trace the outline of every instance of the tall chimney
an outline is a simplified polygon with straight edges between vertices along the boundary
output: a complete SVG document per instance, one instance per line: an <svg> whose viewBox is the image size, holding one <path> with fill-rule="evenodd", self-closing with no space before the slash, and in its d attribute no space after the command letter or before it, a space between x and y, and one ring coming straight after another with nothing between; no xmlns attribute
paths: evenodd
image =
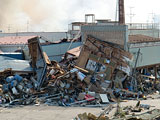
<svg viewBox="0 0 160 120"><path fill-rule="evenodd" d="M119 24L123 25L124 23L125 25L125 17L124 4L124 0L119 0Z"/></svg>

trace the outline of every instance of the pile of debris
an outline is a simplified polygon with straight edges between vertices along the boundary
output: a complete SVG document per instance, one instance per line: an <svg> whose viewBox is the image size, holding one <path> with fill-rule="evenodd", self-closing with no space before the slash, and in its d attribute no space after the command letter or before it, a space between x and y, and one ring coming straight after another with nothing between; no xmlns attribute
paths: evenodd
<svg viewBox="0 0 160 120"><path fill-rule="evenodd" d="M0 105L13 105L17 104L20 105L33 104L37 104L44 103L50 105L73 106L101 106L104 104L111 102L117 102L118 98L125 99L143 97L143 93L136 93L132 92L130 74L130 68L128 62L132 60L133 56L128 52L121 48L122 46L113 43L102 41L92 36L88 36L86 40L84 45L81 47L81 51L77 50L78 54L72 56L75 58L70 60L66 62L57 63L56 61L50 61L47 55L43 51L40 45L38 37L33 38L28 40L28 46L31 59L32 72L15 71L11 69L6 69L0 73L0 82L1 86L0 93Z"/></svg>

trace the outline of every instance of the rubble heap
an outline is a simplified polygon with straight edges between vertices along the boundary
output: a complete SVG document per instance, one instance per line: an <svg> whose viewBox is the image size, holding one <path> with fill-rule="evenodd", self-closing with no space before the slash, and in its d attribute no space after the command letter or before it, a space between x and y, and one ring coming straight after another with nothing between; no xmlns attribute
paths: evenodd
<svg viewBox="0 0 160 120"><path fill-rule="evenodd" d="M114 43L106 42L102 41L92 36L88 36L86 40L84 45L82 46L80 54L69 61L65 62L58 63L55 61L50 61L47 55L43 51L40 45L38 37L33 38L28 40L28 45L31 58L31 65L33 69L33 72L25 73L22 71L17 72L10 69L5 70L0 72L0 105L16 105L37 104L44 103L50 105L73 106L88 106L101 106L104 104L111 102L117 102L118 98L125 99L141 97L144 97L142 92L134 93L131 85L132 79L129 74L131 70L129 66L128 62L132 60L133 55L121 48L123 47Z"/></svg>

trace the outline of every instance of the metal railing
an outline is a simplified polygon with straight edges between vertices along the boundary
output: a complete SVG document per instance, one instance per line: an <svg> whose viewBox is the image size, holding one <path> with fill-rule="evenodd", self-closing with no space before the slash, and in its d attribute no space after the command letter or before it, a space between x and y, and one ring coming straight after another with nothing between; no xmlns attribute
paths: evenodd
<svg viewBox="0 0 160 120"><path fill-rule="evenodd" d="M128 24L128 29L159 29L160 27L160 25L157 23L126 23L127 26Z"/></svg>

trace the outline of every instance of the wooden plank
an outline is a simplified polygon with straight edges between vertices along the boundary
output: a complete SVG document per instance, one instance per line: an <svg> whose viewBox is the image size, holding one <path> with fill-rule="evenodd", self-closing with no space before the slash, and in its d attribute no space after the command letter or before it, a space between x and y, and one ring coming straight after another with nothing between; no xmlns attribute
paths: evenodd
<svg viewBox="0 0 160 120"><path fill-rule="evenodd" d="M76 64L78 66L82 68L85 68L86 63L87 63L90 52L91 51L86 51L82 50L82 52L81 52Z"/></svg>
<svg viewBox="0 0 160 120"><path fill-rule="evenodd" d="M86 70L77 66L73 66L76 68L86 73L88 73L90 72Z"/></svg>
<svg viewBox="0 0 160 120"><path fill-rule="evenodd" d="M47 54L45 53L47 52L43 52L44 57L45 61L48 65L51 65L51 62Z"/></svg>

